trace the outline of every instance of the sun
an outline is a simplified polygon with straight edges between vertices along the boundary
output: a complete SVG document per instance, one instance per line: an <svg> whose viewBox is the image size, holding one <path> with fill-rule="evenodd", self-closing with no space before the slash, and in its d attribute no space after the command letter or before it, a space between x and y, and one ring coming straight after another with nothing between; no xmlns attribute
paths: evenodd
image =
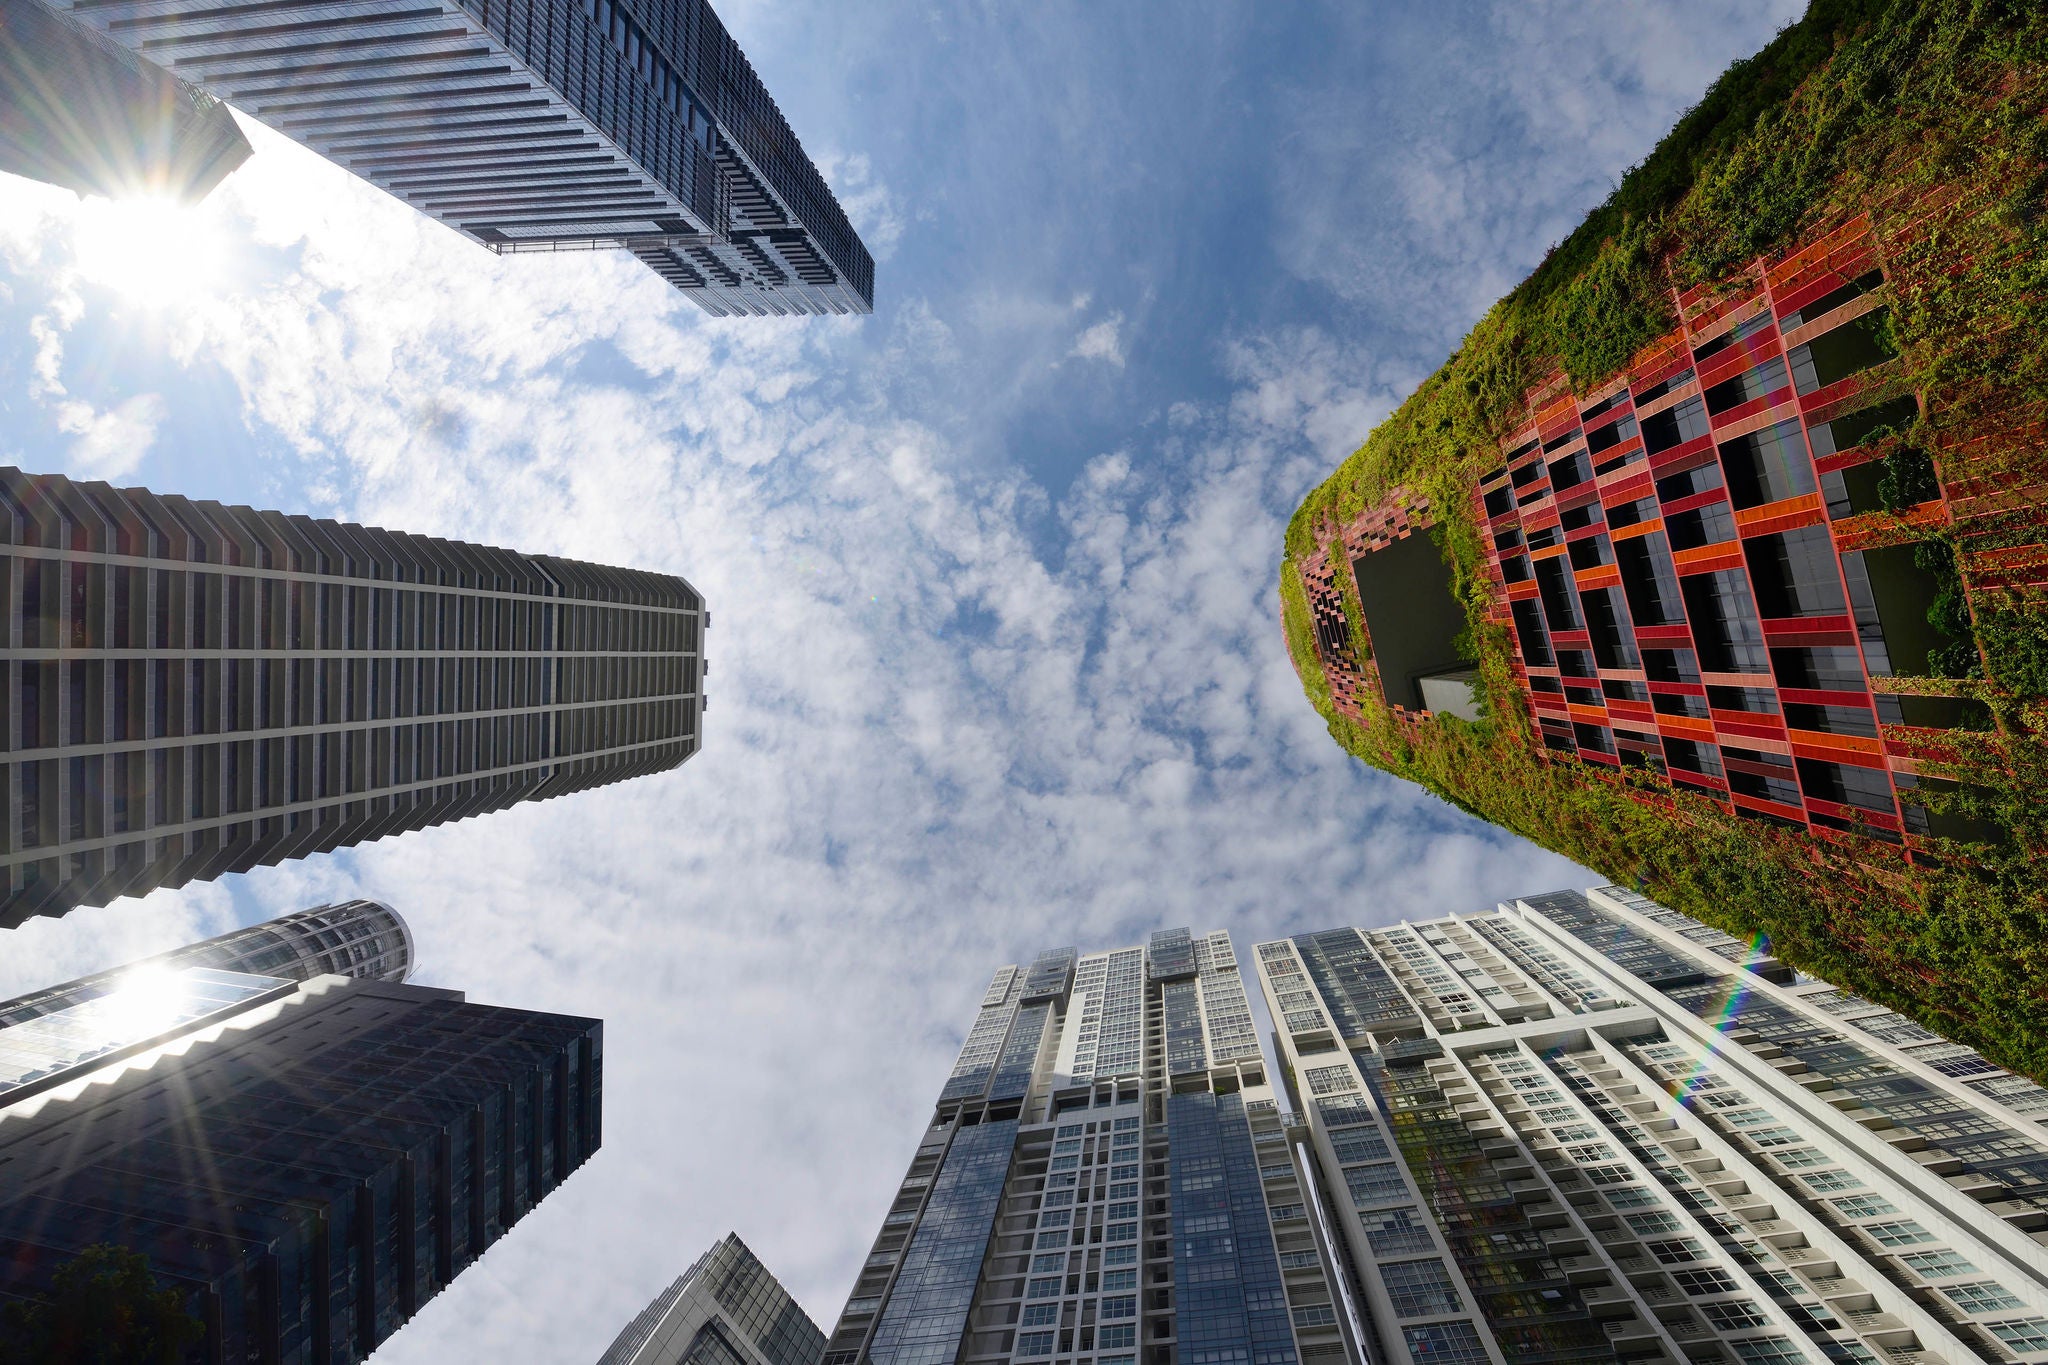
<svg viewBox="0 0 2048 1365"><path fill-rule="evenodd" d="M187 205L169 197L141 196L116 200L88 197L78 205L73 245L75 265L83 278L138 303L151 306L172 304L217 289L224 280L226 254L221 240L222 226L218 215L206 212L203 205Z"/></svg>
<svg viewBox="0 0 2048 1365"><path fill-rule="evenodd" d="M148 966L124 974L114 991L98 1001L104 1022L107 1043L117 1045L151 1036L176 1025L189 1010L189 991L184 975L160 966Z"/></svg>

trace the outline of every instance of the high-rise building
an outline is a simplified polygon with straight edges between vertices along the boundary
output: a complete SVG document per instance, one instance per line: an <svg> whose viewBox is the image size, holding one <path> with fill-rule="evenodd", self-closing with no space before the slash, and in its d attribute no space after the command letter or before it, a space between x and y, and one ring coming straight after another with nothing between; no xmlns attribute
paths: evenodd
<svg viewBox="0 0 2048 1365"><path fill-rule="evenodd" d="M29 177L79 192L113 197L159 195L190 202L199 200L246 159L251 149L228 110L217 101L92 30L33 2L0 4L0 171Z"/></svg>
<svg viewBox="0 0 2048 1365"><path fill-rule="evenodd" d="M2048 1359L2048 1091L1870 1001L1786 968L1762 941L1742 942L1616 887L1526 897L1489 912L1371 930L1343 928L1258 945L1257 964L1282 1057L1335 1203L1336 1238L1375 1360L1383 1365L1513 1365L1522 1361L1635 1361L1693 1365L1951 1365Z"/></svg>
<svg viewBox="0 0 2048 1365"><path fill-rule="evenodd" d="M60 1011L110 993L137 970L178 971L191 967L304 981L323 974L400 983L408 979L415 963L414 940L404 920L390 907L371 900L353 900L316 907L246 927L132 963L0 1002L0 1029Z"/></svg>
<svg viewBox="0 0 2048 1365"><path fill-rule="evenodd" d="M713 315L871 312L874 262L748 62L705 0L456 0L399 10L379 0L343 0L279 24L276 9L212 0L167 7L142 0L46 0L53 5L499 253L624 247Z"/></svg>
<svg viewBox="0 0 2048 1365"><path fill-rule="evenodd" d="M706 1252L623 1330L598 1365L820 1365L825 1336L737 1235L730 1234Z"/></svg>
<svg viewBox="0 0 2048 1365"><path fill-rule="evenodd" d="M334 848L674 767L696 752L701 718L702 598L680 578L0 469L0 630L6 631L0 766L7 820L0 830L0 925Z"/></svg>
<svg viewBox="0 0 2048 1365"><path fill-rule="evenodd" d="M322 974L304 982L205 967L138 969L112 991L0 1031L0 1300L36 1296L87 1247L109 1243L145 1254L153 1274L205 1328L194 1360L361 1361L591 1155L600 1143L602 1027L599 1021L468 1004L458 992Z"/></svg>
<svg viewBox="0 0 2048 1365"><path fill-rule="evenodd" d="M1323 1269L1320 1197L1276 1102L1227 933L1193 936L1184 929L1155 933L1148 946L1082 955L1063 948L997 971L827 1348L826 1365L979 1365L1016 1361L1100 1365L1286 1365L1347 1359L1347 1319Z"/></svg>

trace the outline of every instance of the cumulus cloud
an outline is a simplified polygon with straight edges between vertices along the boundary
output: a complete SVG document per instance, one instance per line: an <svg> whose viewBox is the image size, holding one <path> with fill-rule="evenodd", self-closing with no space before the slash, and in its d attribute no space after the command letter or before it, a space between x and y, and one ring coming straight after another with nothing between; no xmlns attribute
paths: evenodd
<svg viewBox="0 0 2048 1365"><path fill-rule="evenodd" d="M1124 319L1122 312L1118 311L1080 331L1068 355L1074 358L1102 361L1118 369L1123 368L1125 361L1120 334Z"/></svg>
<svg viewBox="0 0 2048 1365"><path fill-rule="evenodd" d="M76 437L70 448L67 473L82 479L109 480L128 476L139 467L155 439L158 426L165 416L165 401L157 394L140 394L125 400L110 410L100 411L80 400L65 400L53 408L59 430Z"/></svg>

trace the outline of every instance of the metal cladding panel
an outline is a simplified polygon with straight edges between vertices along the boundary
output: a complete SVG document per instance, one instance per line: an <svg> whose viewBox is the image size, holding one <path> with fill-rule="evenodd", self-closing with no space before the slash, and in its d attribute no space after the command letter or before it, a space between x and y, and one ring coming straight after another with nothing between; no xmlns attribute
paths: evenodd
<svg viewBox="0 0 2048 1365"><path fill-rule="evenodd" d="M954 1137L909 1243L865 1354L870 1365L930 1365L957 1360L1011 1162L1019 1125L1014 1119L965 1127Z"/></svg>
<svg viewBox="0 0 2048 1365"><path fill-rule="evenodd" d="M1563 891L1521 899L1522 904L1653 987L1668 988L1701 983L1710 975L1701 965L1667 950L1647 936L1594 906L1581 892Z"/></svg>
<svg viewBox="0 0 2048 1365"><path fill-rule="evenodd" d="M1292 1365L1299 1360L1255 1150L1241 1095L1198 1092L1168 1096L1167 1115L1178 1337L1182 1354L1198 1360L1264 1362L1268 1365Z"/></svg>
<svg viewBox="0 0 2048 1365"><path fill-rule="evenodd" d="M1022 1003L1028 1004L1052 1000L1064 1001L1071 988L1074 967L1077 960L1077 951L1072 947L1053 950L1041 954L1033 963L1026 976L1021 997Z"/></svg>
<svg viewBox="0 0 2048 1365"><path fill-rule="evenodd" d="M1199 968L1191 933L1185 928L1158 931L1152 934L1147 955L1149 980L1156 982L1175 980L1194 976Z"/></svg>

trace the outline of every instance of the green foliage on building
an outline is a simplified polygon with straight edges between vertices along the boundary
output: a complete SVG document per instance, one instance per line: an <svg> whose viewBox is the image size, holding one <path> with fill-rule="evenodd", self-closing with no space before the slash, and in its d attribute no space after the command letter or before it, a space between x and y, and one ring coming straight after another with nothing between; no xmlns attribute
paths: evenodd
<svg viewBox="0 0 2048 1365"><path fill-rule="evenodd" d="M1660 900L1743 937L1764 932L1783 959L1897 1008L2019 1070L2048 1076L2048 890L2040 873L2048 832L2048 602L2011 564L2042 552L2044 512L2034 498L1959 500L1955 491L2048 486L2048 24L2048 8L2025 0L1816 0L1804 18L1727 73L1615 190L1297 510L1286 532L1280 601L1288 647L1311 700L1348 752ZM1525 413L1531 389L1560 373L1582 394L1607 381L1676 325L1673 291L1726 286L1751 266L1862 213L1886 268L1880 343L1901 355L1885 397L1918 396L1919 414L1863 438L1882 452L1872 502L1936 587L1926 660L1898 660L1883 689L1908 696L1959 697L1989 724L1946 732L1931 769L1952 780L1925 786L1927 809L1978 839L1939 844L1940 861L1912 863L1878 843L1836 845L1737 818L1651 774L1597 775L1576 761L1546 762L1510 668L1512 641L1487 615L1492 595L1472 493ZM1372 705L1356 720L1333 702L1297 568L1397 491L1427 499L1468 622L1486 720L1408 722ZM1953 523L1929 527L1903 514L1939 487L1949 489ZM1350 625L1356 599L1342 550L1330 557Z"/></svg>

